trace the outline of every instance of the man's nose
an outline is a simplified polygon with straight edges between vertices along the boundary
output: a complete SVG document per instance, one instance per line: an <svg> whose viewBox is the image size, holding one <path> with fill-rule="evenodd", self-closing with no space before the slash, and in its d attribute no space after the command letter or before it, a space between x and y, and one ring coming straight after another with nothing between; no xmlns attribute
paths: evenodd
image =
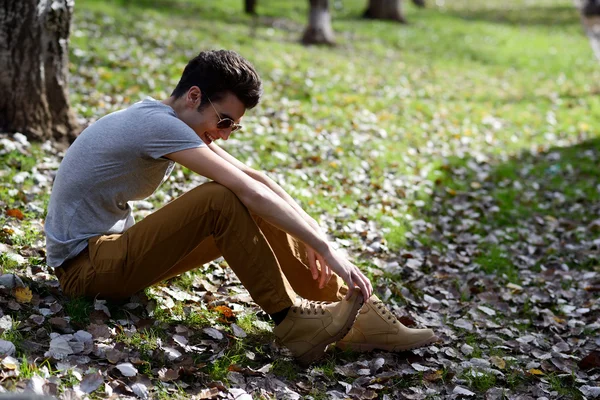
<svg viewBox="0 0 600 400"><path fill-rule="evenodd" d="M230 137L232 130L232 128L229 128L225 129L220 129L219 132L221 139L226 141Z"/></svg>

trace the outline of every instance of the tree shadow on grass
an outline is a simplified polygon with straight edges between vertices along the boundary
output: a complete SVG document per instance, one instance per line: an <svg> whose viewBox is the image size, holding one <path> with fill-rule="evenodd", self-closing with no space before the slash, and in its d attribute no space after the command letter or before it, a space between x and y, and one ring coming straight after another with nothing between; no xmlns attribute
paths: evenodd
<svg viewBox="0 0 600 400"><path fill-rule="evenodd" d="M413 208L412 221L402 228L407 232L400 252L391 255L378 282L378 290L399 306L397 313L412 309L411 316L435 330L444 340L443 346L462 350L461 343L468 343L467 351L474 351L465 358L515 357L522 360L503 370L505 377L494 379L511 390L529 392L539 383L535 376L522 373L531 359L531 347L522 346L514 339L526 336L539 338L550 346L557 341L573 343L564 353L572 357L569 365L541 362L543 374L554 377L556 386L568 393L568 398L582 398L568 372L584 374L576 363L597 346L592 338L597 335L598 311L588 309L595 301L600 284L600 139L596 137L565 146L559 145L525 151L508 158L482 153L444 159L430 178L434 182L431 194L422 196L420 206ZM470 389L483 394L490 388L461 368L448 366L448 372L466 380Z"/></svg>
<svg viewBox="0 0 600 400"><path fill-rule="evenodd" d="M525 151L506 160L488 159L484 162L478 161L490 156L474 157L451 157L444 160L433 174L435 181L433 192L424 207L416 208L413 215L417 223L399 228L409 233L396 244L403 248L420 249L426 253L437 252L462 261L455 265L460 269L476 266L485 273L495 275L508 282L520 283L522 270L540 272L550 268L564 268L586 271L600 271L600 138L593 138L568 147L553 147L543 151Z"/></svg>

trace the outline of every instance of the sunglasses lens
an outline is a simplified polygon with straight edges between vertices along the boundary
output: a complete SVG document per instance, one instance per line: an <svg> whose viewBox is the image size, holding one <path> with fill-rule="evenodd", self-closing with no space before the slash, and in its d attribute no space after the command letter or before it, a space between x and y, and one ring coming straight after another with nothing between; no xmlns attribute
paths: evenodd
<svg viewBox="0 0 600 400"><path fill-rule="evenodd" d="M222 129L227 129L231 127L234 123L235 122L230 119L221 119L217 124L217 128Z"/></svg>

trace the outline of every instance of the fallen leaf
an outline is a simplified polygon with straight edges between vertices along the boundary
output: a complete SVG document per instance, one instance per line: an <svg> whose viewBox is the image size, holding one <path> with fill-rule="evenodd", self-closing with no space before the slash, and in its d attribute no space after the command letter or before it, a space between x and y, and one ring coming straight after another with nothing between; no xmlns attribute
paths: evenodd
<svg viewBox="0 0 600 400"><path fill-rule="evenodd" d="M506 367L506 363L505 360L497 356L491 356L490 359L491 363L500 369L504 369Z"/></svg>
<svg viewBox="0 0 600 400"><path fill-rule="evenodd" d="M57 360L62 360L68 356L74 353L72 348L64 337L59 336L51 340L49 350L44 354L48 357L51 357Z"/></svg>
<svg viewBox="0 0 600 400"><path fill-rule="evenodd" d="M247 337L247 333L240 327L237 324L233 323L232 322L231 326L234 336L241 338L243 338Z"/></svg>
<svg viewBox="0 0 600 400"><path fill-rule="evenodd" d="M16 350L15 346L12 342L0 339L0 356L11 356L15 354Z"/></svg>
<svg viewBox="0 0 600 400"><path fill-rule="evenodd" d="M28 303L31 301L33 296L31 291L30 288L26 287L19 287L14 290L14 296L18 303Z"/></svg>
<svg viewBox="0 0 600 400"><path fill-rule="evenodd" d="M84 392L88 394L94 392L102 384L104 380L102 374L98 371L85 375L82 380L80 384L80 389Z"/></svg>
<svg viewBox="0 0 600 400"><path fill-rule="evenodd" d="M529 369L527 372L532 375L544 375L544 372L538 369L537 369L531 368L533 369Z"/></svg>
<svg viewBox="0 0 600 400"><path fill-rule="evenodd" d="M0 286L3 286L8 289L12 289L16 287L19 288L25 287L24 283L23 282L17 275L11 274L5 274L0 276Z"/></svg>
<svg viewBox="0 0 600 400"><path fill-rule="evenodd" d="M218 388L214 387L211 388L203 389L196 396L197 398L202 399L211 399L216 398L219 394L220 392Z"/></svg>
<svg viewBox="0 0 600 400"><path fill-rule="evenodd" d="M230 308L226 306L221 305L214 308L213 310L221 314L226 318L233 318L234 316L233 310Z"/></svg>
<svg viewBox="0 0 600 400"><path fill-rule="evenodd" d="M578 365L582 369L586 370L600 367L600 351L594 350L596 351L593 351L581 360Z"/></svg>
<svg viewBox="0 0 600 400"><path fill-rule="evenodd" d="M203 332L214 339L218 340L222 340L224 337L223 333L216 329L211 327L208 327L203 329Z"/></svg>
<svg viewBox="0 0 600 400"><path fill-rule="evenodd" d="M44 385L47 381L45 379L38 375L34 375L29 381L27 385L28 392L32 392L39 396L44 395Z"/></svg>
<svg viewBox="0 0 600 400"><path fill-rule="evenodd" d="M18 209L9 209L5 212L7 216L16 218L19 220L23 220L24 218L24 214Z"/></svg>
<svg viewBox="0 0 600 400"><path fill-rule="evenodd" d="M104 312L108 317L111 317L111 314L109 310L105 304L106 304L106 300L102 300L96 299L94 302L94 308L95 310Z"/></svg>
<svg viewBox="0 0 600 400"><path fill-rule="evenodd" d="M475 393L470 391L467 389L460 386L455 386L452 393L455 394L467 396L474 396L475 394Z"/></svg>
<svg viewBox="0 0 600 400"><path fill-rule="evenodd" d="M2 360L2 364L4 368L12 370L17 370L18 368L19 363L16 359L11 356L7 356Z"/></svg>
<svg viewBox="0 0 600 400"><path fill-rule="evenodd" d="M136 368L130 363L121 363L116 366L116 367L123 375L127 377L131 377L136 376L138 372Z"/></svg>
<svg viewBox="0 0 600 400"><path fill-rule="evenodd" d="M147 399L149 396L149 392L147 386L140 382L138 382L131 385L131 388L136 395L140 398L143 399Z"/></svg>
<svg viewBox="0 0 600 400"><path fill-rule="evenodd" d="M430 368L426 366L421 365L417 363L412 363L411 365L416 371L421 372L430 370L432 368Z"/></svg>
<svg viewBox="0 0 600 400"><path fill-rule="evenodd" d="M172 381L178 379L180 375L178 370L173 369L161 368L158 372L158 376L161 381L166 382Z"/></svg>
<svg viewBox="0 0 600 400"><path fill-rule="evenodd" d="M442 379L443 375L443 371L441 370L436 370L436 371L429 373L424 374L423 377L426 380L430 382L434 382Z"/></svg>
<svg viewBox="0 0 600 400"><path fill-rule="evenodd" d="M584 385L579 388L579 389L582 394L587 397L591 398L595 398L600 397L600 386L594 386Z"/></svg>

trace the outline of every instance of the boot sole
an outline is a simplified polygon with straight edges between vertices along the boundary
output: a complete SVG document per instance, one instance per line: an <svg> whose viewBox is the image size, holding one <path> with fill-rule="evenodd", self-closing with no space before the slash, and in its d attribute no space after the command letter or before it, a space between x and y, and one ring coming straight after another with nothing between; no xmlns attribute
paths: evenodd
<svg viewBox="0 0 600 400"><path fill-rule="evenodd" d="M379 350L391 352L396 352L407 351L415 349L426 346L433 343L440 341L439 337L433 335L432 337L422 340L422 341L403 346L399 345L381 346L382 345L364 343L366 344L356 343L340 343L335 346L343 350L349 350L357 352L368 352L376 350Z"/></svg>
<svg viewBox="0 0 600 400"><path fill-rule="evenodd" d="M311 350L301 356L297 357L297 361L302 367L306 367L323 357L329 345L340 340L347 335L358 317L358 314L364 303L364 299L361 292L357 290L357 294L348 319L338 334L325 341L315 345Z"/></svg>

